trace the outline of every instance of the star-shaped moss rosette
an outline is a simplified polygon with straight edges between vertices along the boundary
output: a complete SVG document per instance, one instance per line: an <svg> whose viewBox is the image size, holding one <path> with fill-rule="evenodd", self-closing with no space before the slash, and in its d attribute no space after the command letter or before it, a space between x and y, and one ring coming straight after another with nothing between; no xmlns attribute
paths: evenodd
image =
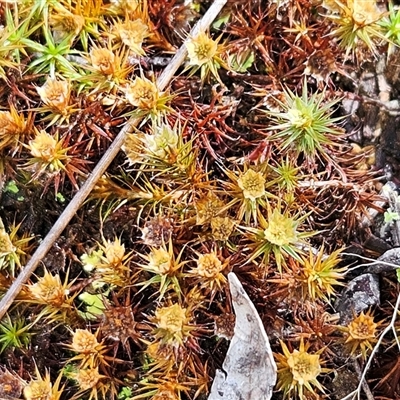
<svg viewBox="0 0 400 400"><path fill-rule="evenodd" d="M214 299L216 293L222 290L227 282L226 274L228 269L228 260L221 260L216 251L211 251L203 254L197 253L196 267L191 269L187 274L188 279L190 276L194 281L194 283L198 284L205 294L210 295L211 299Z"/></svg>
<svg viewBox="0 0 400 400"><path fill-rule="evenodd" d="M334 286L344 286L343 280L345 277L347 270L347 266L339 267L338 265L341 261L340 255L343 249L339 249L328 254L326 254L323 245L317 253L310 248L307 256L302 256L302 261L299 268L300 274L298 278L303 284L303 294L304 298L308 298L314 301L320 299L329 302L331 297L335 294L335 290Z"/></svg>
<svg viewBox="0 0 400 400"><path fill-rule="evenodd" d="M283 392L285 398L292 398L293 395L302 400L307 398L305 394L310 393L315 396L316 395L315 388L324 393L324 389L317 379L320 374L329 372L329 369L323 368L323 362L320 357L324 350L323 348L315 353L308 353L310 343L304 344L303 337L300 342L299 350L294 349L291 353L284 341L280 341L283 353L275 353L275 358L277 362L278 372L278 377L277 388Z"/></svg>
<svg viewBox="0 0 400 400"><path fill-rule="evenodd" d="M347 326L338 328L345 334L345 346L348 352L352 355L355 355L360 352L362 356L366 360L368 351L371 350L378 340L377 338L381 322L374 322L374 317L370 309L367 313L362 312L351 320Z"/></svg>
<svg viewBox="0 0 400 400"><path fill-rule="evenodd" d="M195 328L191 323L192 316L191 314L192 310L182 307L179 303L174 303L169 306L157 307L153 321L156 326L154 333L155 337L162 343L175 348L182 346L191 335L191 333Z"/></svg>
<svg viewBox="0 0 400 400"><path fill-rule="evenodd" d="M267 208L267 197L274 197L266 190L273 185L273 179L270 180L270 169L268 165L264 164L254 167L244 165L243 170L238 172L224 169L224 173L228 176L229 181L220 181L227 189L223 192L229 194L232 199L224 208L224 210L229 210L233 207L237 207L237 219L245 222L248 226L253 220L256 225L261 212L259 210Z"/></svg>
<svg viewBox="0 0 400 400"><path fill-rule="evenodd" d="M219 76L218 69L222 66L226 66L221 57L223 52L225 51L225 46L219 44L219 39L213 40L208 33L202 32L197 35L188 39L185 44L188 52L189 62L186 70L189 69L191 75L195 74L200 69L200 78L202 83L205 83L211 74L218 82L222 83Z"/></svg>
<svg viewBox="0 0 400 400"><path fill-rule="evenodd" d="M326 147L335 145L339 137L343 135L343 131L335 125L343 117L331 117L334 111L334 107L341 99L325 102L326 94L324 91L320 93L317 92L309 96L306 80L304 80L302 93L300 97L288 89L284 90L284 101L275 99L283 111L279 112L267 111L268 115L271 119L272 124L268 127L268 131L274 131L268 139L278 143L281 151L290 150L294 151L299 154L304 154L307 158L312 159L319 157L328 157L326 151Z"/></svg>
<svg viewBox="0 0 400 400"><path fill-rule="evenodd" d="M113 29L112 34L115 38L120 40L123 44L127 46L133 54L140 56L144 56L146 54L142 47L142 45L145 39L150 36L149 27L139 18L134 20L128 20L124 22L118 22L114 25Z"/></svg>
<svg viewBox="0 0 400 400"><path fill-rule="evenodd" d="M28 119L25 118L23 114L18 112L14 105L11 104L8 111L0 111L0 150L12 147L14 154L19 152L24 142L25 137L29 132L31 128L30 126L32 121L32 114L30 114Z"/></svg>
<svg viewBox="0 0 400 400"><path fill-rule="evenodd" d="M103 239L103 243L98 244L99 250L95 250L88 254L84 253L81 257L83 268L87 273L91 273L94 285L98 288L106 285L110 285L118 287L122 287L128 283L131 277L131 271L129 265L133 255L132 252L126 252L125 245L121 242L120 238L116 238L112 241Z"/></svg>
<svg viewBox="0 0 400 400"><path fill-rule="evenodd" d="M267 215L266 219L260 212L259 219L259 223L257 228L249 227L244 227L249 243L246 248L251 251L248 262L251 262L260 257L264 265L268 264L271 255L273 255L279 271L282 271L282 267L286 265L285 258L292 257L301 262L301 255L304 255L303 247L308 245L305 239L315 234L315 232L298 231L300 226L307 216L291 216L288 210L282 211L280 204L273 208L268 204L267 207Z"/></svg>
<svg viewBox="0 0 400 400"><path fill-rule="evenodd" d="M53 322L72 323L76 321L77 317L77 313L73 303L75 298L78 293L70 294L70 289L75 281L69 281L69 272L67 272L63 283L59 274L52 274L45 269L42 277L38 278L37 282L27 285L27 292L25 302L29 304L37 304L43 307L37 316L38 320L42 319L50 323Z"/></svg>
<svg viewBox="0 0 400 400"><path fill-rule="evenodd" d="M171 96L167 95L166 93L159 90L156 83L144 77L137 76L134 81L128 83L123 89L126 101L136 108L132 111L128 112L125 116L146 117L155 120L171 111L171 108L166 105L171 100Z"/></svg>
<svg viewBox="0 0 400 400"><path fill-rule="evenodd" d="M16 224L12 224L7 231L0 217L0 270L5 269L7 273L14 277L16 275L16 271L25 265L28 255L33 247L33 237L26 232L21 235L20 230L22 223Z"/></svg>
<svg viewBox="0 0 400 400"><path fill-rule="evenodd" d="M337 1L331 4L328 2L324 2L323 5L330 13L326 16L333 21L338 27L332 31L331 35L337 39L340 45L346 52L346 57L350 54L354 55L356 51L360 46L364 46L375 55L378 55L377 44L388 39L384 35L380 21L385 14L379 10L376 0L344 0L342 1Z"/></svg>
<svg viewBox="0 0 400 400"><path fill-rule="evenodd" d="M52 380L50 374L48 370L46 370L44 377L42 377L36 365L35 369L36 371L36 379L31 379L28 383L24 388L23 393L26 400L48 399L55 400L60 400L63 395L64 386L61 386L61 380L63 376L61 372L55 380Z"/></svg>
<svg viewBox="0 0 400 400"><path fill-rule="evenodd" d="M58 133L52 135L44 130L37 130L35 127L35 137L29 141L28 145L24 145L30 152L31 156L25 164L24 169L32 172L31 180L35 180L40 176L45 175L54 181L55 192L57 193L60 185L64 180L66 174L74 187L78 188L76 176L82 176L86 170L87 161L72 154L73 146L68 146L63 138L60 139Z"/></svg>
<svg viewBox="0 0 400 400"><path fill-rule="evenodd" d="M86 57L87 62L84 66L85 70L76 78L80 86L78 90L88 92L92 95L97 94L101 98L103 97L114 98L121 87L124 87L128 84L129 78L134 68L129 62L130 51L124 47L118 50L113 50L110 43L102 46L92 46L89 53Z"/></svg>
<svg viewBox="0 0 400 400"><path fill-rule="evenodd" d="M141 287L141 291L152 285L158 286L159 299L163 299L169 289L173 289L179 298L181 294L181 284L180 279L182 276L182 269L186 262L181 260L183 252L183 250L177 255L174 254L174 248L171 238L168 243L164 243L159 247L152 247L149 253L145 255L138 255L146 262L137 264L142 270L154 274L151 278L136 285Z"/></svg>
<svg viewBox="0 0 400 400"><path fill-rule="evenodd" d="M153 172L177 183L184 183L188 180L192 181L196 175L199 175L198 166L196 162L198 150L194 145L195 139L185 140L184 138L185 132L183 127L178 123L172 126L165 122L155 121L151 127L150 133L143 133L139 131L126 136L122 149L126 153L129 164L140 171Z"/></svg>

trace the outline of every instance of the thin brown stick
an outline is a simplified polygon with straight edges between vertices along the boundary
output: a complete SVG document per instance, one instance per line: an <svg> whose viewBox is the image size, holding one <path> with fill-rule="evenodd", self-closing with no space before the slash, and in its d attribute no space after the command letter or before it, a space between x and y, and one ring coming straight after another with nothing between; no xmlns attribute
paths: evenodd
<svg viewBox="0 0 400 400"><path fill-rule="evenodd" d="M131 118L126 123L103 156L91 173L86 181L65 209L38 248L30 260L17 277L0 302L0 319L3 317L20 291L23 285L29 278L35 270L37 266L50 249L55 241L61 234L75 214L92 190L99 178L103 175L110 164L120 150L126 135L133 131L134 127L140 123L141 119L135 118ZM187 54L185 43L183 44L158 79L157 83L159 90L165 89L184 60ZM198 33L206 30L214 20L228 0L215 0L208 10L191 31L190 35L194 37Z"/></svg>
<svg viewBox="0 0 400 400"><path fill-rule="evenodd" d="M368 400L374 400L374 397L368 385L367 381L363 378L362 377L362 373L358 360L354 360L353 363L353 365L358 376L361 382L363 390Z"/></svg>

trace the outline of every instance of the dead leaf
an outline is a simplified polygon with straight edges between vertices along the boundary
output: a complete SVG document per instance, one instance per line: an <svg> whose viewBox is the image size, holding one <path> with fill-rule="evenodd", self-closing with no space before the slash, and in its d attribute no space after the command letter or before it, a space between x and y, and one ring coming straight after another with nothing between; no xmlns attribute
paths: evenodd
<svg viewBox="0 0 400 400"><path fill-rule="evenodd" d="M261 320L253 304L235 274L231 272L228 276L233 306L236 316L234 335L230 344L223 366L223 370L217 370L208 400L269 400L272 395L272 391L277 379L277 369L266 333Z"/></svg>

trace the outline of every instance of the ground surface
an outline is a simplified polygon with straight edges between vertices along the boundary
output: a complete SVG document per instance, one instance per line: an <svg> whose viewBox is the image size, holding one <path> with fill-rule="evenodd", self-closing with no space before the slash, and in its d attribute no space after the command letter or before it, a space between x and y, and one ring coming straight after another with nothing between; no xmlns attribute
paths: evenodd
<svg viewBox="0 0 400 400"><path fill-rule="evenodd" d="M400 15L395 5L375 2L245 1L229 2L204 36L189 37L187 59L162 93L154 84L211 2L185 3L172 0L134 2L93 0L49 1L0 2L1 35L0 40L0 197L0 291L5 293L130 117L141 120L101 179L17 297L0 324L0 398L54 399L206 399L216 369L222 366L235 321L226 276L231 271L235 272L259 313L270 340L278 368L278 382L273 398L318 398L341 399L358 388L361 398L390 399L400 398L398 331L396 303L399 295L396 249L400 244L398 186L400 182L399 123L399 37ZM367 371L365 385L360 384L363 371ZM387 333L375 348L382 332Z"/></svg>

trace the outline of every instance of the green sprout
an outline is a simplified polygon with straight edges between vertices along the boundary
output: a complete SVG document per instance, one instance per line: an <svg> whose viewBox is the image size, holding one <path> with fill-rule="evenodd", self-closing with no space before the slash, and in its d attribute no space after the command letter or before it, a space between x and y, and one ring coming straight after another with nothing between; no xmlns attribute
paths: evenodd
<svg viewBox="0 0 400 400"><path fill-rule="evenodd" d="M281 161L276 167L271 167L272 169L277 175L276 181L279 187L285 190L290 193L294 191L297 185L297 183L300 178L299 172L300 168L294 166L293 162L287 156L286 159Z"/></svg>
<svg viewBox="0 0 400 400"><path fill-rule="evenodd" d="M56 199L59 203L63 204L66 200L64 196L59 192L56 195Z"/></svg>
<svg viewBox="0 0 400 400"><path fill-rule="evenodd" d="M26 324L26 321L21 317L11 319L8 313L4 320L0 322L0 353L2 353L7 349L14 350L12 349L27 347L30 341L31 333L29 333L29 329L31 328L31 324Z"/></svg>
<svg viewBox="0 0 400 400"><path fill-rule="evenodd" d="M379 22L380 27L382 28L382 32L385 37L389 42L388 47L388 56L393 53L395 46L400 46L400 11L398 8L394 8L393 4L390 0L389 5L389 11L388 15L382 18Z"/></svg>
<svg viewBox="0 0 400 400"><path fill-rule="evenodd" d="M80 300L86 305L86 312L78 312L85 320L96 320L100 316L104 315L104 311L106 307L104 303L106 302L105 298L108 294L108 290L106 293L95 294L91 294L87 292L84 292L79 295L78 298Z"/></svg>
<svg viewBox="0 0 400 400"><path fill-rule="evenodd" d="M120 400L129 400L132 396L132 389L128 387L122 387L118 395L117 399Z"/></svg>
<svg viewBox="0 0 400 400"><path fill-rule="evenodd" d="M14 180L10 180L12 181L7 182L4 187L3 191L6 193L8 193L15 194L19 192L19 189Z"/></svg>
<svg viewBox="0 0 400 400"><path fill-rule="evenodd" d="M56 43L48 27L44 25L43 30L44 37L46 43L44 44L39 43L30 39L22 39L21 42L28 48L39 54L39 55L29 66L33 73L41 73L48 72L52 78L55 76L55 71L70 74L74 74L76 71L75 67L68 61L66 57L73 54L77 54L77 51L70 49L71 43L69 36L59 43Z"/></svg>
<svg viewBox="0 0 400 400"><path fill-rule="evenodd" d="M279 103L284 112L267 112L272 120L272 126L267 129L275 132L269 138L270 141L281 140L281 151L292 147L298 153L302 153L307 157L312 158L318 153L323 156L326 156L324 146L334 145L334 139L342 135L342 131L333 125L342 118L340 117L332 117L333 112L332 107L340 101L339 99L324 103L326 95L325 91L309 96L306 81L304 81L302 95L298 96L288 89L283 92L286 101L282 102L278 99L274 99Z"/></svg>
<svg viewBox="0 0 400 400"><path fill-rule="evenodd" d="M0 65L2 66L11 67L14 65L10 61L9 55L11 55L13 60L15 60L16 64L21 64L22 60L22 57L27 55L25 50L23 41L28 39L41 25L41 22L35 21L38 22L30 27L32 20L29 16L21 22L16 19L14 14L19 12L18 9L18 3L16 3L13 12L10 7L6 7L5 12L5 29L1 32L0 45L0 53L2 59ZM0 70L3 74L3 67Z"/></svg>
<svg viewBox="0 0 400 400"><path fill-rule="evenodd" d="M240 53L233 54L229 55L229 65L231 66L232 70L238 73L246 73L253 66L255 59L255 53L250 48Z"/></svg>
<svg viewBox="0 0 400 400"><path fill-rule="evenodd" d="M394 212L389 209L390 210L385 211L384 216L384 221L386 224L390 224L394 222L394 221L398 221L400 218L399 214L396 212Z"/></svg>
<svg viewBox="0 0 400 400"><path fill-rule="evenodd" d="M93 250L92 252L83 254L80 258L82 262L83 268L86 272L90 272L96 268L101 264L101 259L103 255L103 251L101 250Z"/></svg>

